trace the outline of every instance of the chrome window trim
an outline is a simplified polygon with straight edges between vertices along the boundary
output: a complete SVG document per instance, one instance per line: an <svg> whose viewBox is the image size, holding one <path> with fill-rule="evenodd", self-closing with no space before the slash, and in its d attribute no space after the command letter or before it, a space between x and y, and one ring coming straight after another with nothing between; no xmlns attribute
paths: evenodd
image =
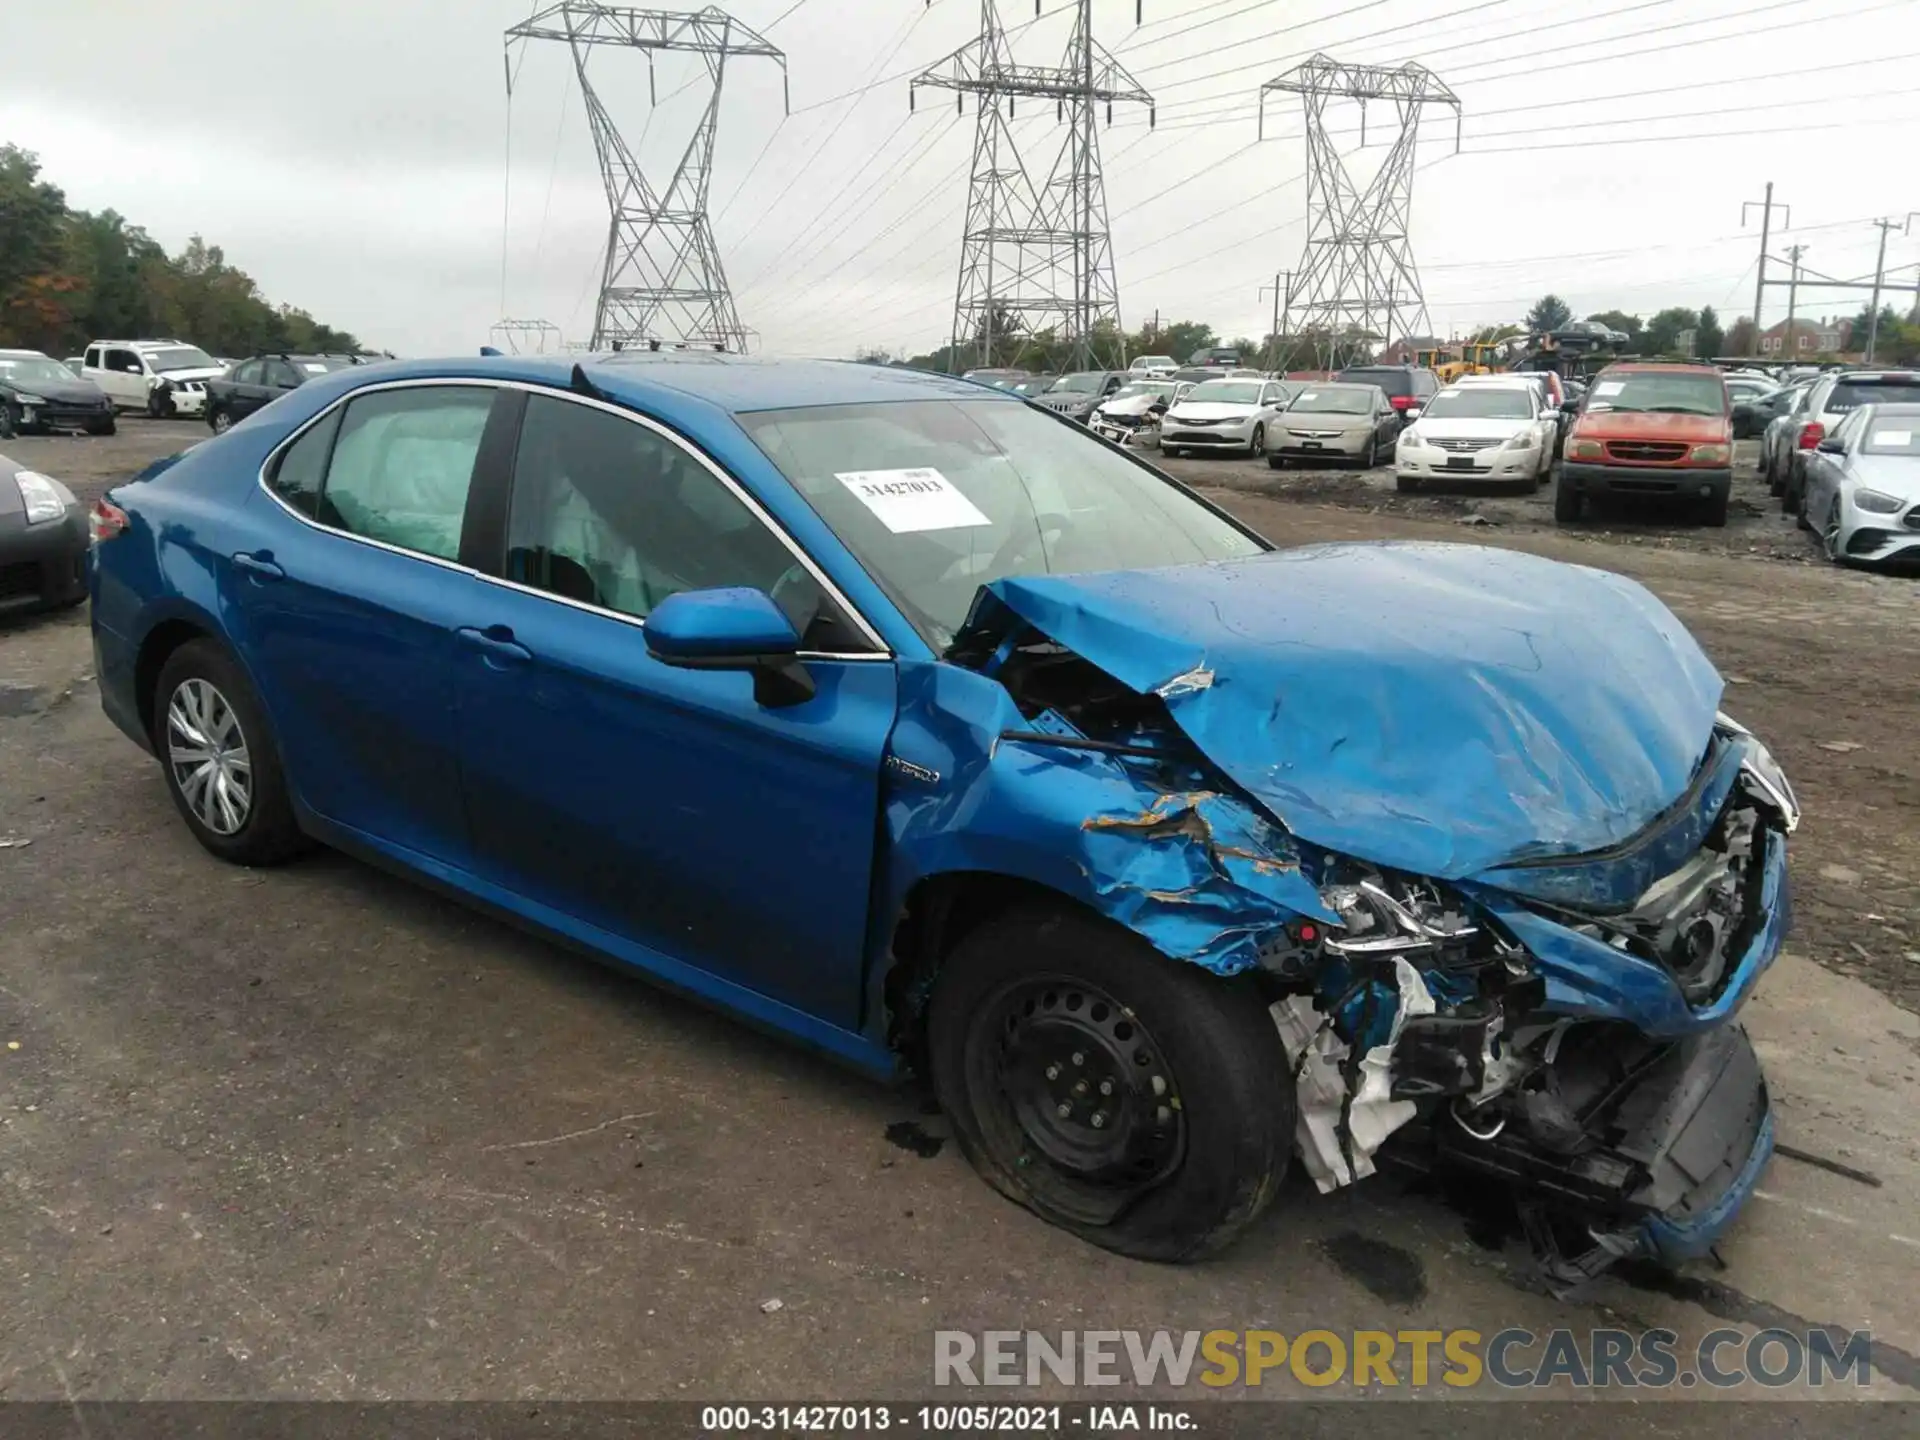
<svg viewBox="0 0 1920 1440"><path fill-rule="evenodd" d="M801 659L868 661L895 659L884 638L800 544L753 496L706 454L667 427L633 410L547 385L498 377L438 376L386 380L354 388L306 420L270 451L257 471L257 485L291 517L323 533L416 559L589 613L641 627L645 618L574 600L500 577L485 574L465 565L330 526L293 508L268 482L267 474L284 452L328 416L360 396L383 391L430 387L467 387L517 390L601 410L645 429L681 450L721 483L784 547L853 621L874 649L855 652L798 651Z"/></svg>

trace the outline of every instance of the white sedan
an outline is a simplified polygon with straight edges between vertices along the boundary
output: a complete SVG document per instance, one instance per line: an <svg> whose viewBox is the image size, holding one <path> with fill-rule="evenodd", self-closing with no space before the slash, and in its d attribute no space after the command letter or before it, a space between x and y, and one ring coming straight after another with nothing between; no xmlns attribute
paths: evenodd
<svg viewBox="0 0 1920 1440"><path fill-rule="evenodd" d="M1546 481L1551 471L1558 414L1547 406L1538 386L1518 377L1509 383L1444 388L1431 398L1399 436L1395 456L1397 490L1408 493L1435 479L1515 479L1531 490Z"/></svg>
<svg viewBox="0 0 1920 1440"><path fill-rule="evenodd" d="M1157 444L1157 426L1151 422L1157 407L1163 409L1192 389L1192 383L1164 379L1132 380L1095 408L1089 420L1090 427L1102 437L1121 444L1137 444L1150 435Z"/></svg>
<svg viewBox="0 0 1920 1440"><path fill-rule="evenodd" d="M1276 415L1291 399L1296 387L1285 382L1255 377L1208 380L1197 385L1170 407L1161 421L1161 450L1171 457L1190 450L1234 451L1255 456L1265 453L1265 436Z"/></svg>

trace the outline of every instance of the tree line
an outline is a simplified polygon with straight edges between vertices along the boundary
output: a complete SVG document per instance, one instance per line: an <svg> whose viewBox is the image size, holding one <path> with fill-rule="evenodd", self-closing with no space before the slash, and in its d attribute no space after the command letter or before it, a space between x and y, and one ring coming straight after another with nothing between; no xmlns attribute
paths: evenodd
<svg viewBox="0 0 1920 1440"><path fill-rule="evenodd" d="M97 213L69 208L63 190L42 178L38 157L12 144L0 144L0 347L35 348L57 357L75 353L97 338L178 338L218 355L246 355L263 352L353 353L363 348L352 334L317 322L304 310L268 302L250 275L227 263L221 248L194 235L179 255L171 256L146 231L109 208Z"/></svg>

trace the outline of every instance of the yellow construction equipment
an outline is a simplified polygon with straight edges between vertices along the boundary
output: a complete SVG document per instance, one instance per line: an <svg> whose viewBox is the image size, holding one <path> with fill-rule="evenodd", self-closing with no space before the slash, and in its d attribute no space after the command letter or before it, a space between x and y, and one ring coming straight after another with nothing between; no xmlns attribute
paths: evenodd
<svg viewBox="0 0 1920 1440"><path fill-rule="evenodd" d="M1490 374L1499 368L1499 346L1493 344L1467 343L1456 347L1437 348L1417 351L1415 359L1417 365L1433 370L1442 384L1448 384L1465 374Z"/></svg>

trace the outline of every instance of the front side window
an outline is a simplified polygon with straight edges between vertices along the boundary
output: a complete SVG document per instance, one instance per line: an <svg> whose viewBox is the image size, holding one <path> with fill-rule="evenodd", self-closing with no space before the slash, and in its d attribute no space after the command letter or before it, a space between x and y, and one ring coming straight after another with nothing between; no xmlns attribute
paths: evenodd
<svg viewBox="0 0 1920 1440"><path fill-rule="evenodd" d="M444 559L456 559L474 463L495 392L480 387L432 386L368 393L349 402L334 447L315 517L324 524L393 546Z"/></svg>
<svg viewBox="0 0 1920 1440"><path fill-rule="evenodd" d="M751 413L737 417L750 436L827 523L936 651L946 651L982 585L1004 577L1142 568L1255 555L1268 548L1165 479L1058 420L1020 405L984 399L865 404Z"/></svg>
<svg viewBox="0 0 1920 1440"><path fill-rule="evenodd" d="M289 389L297 386L300 382L300 378L291 365L284 361L275 360L266 362L264 383L270 386Z"/></svg>
<svg viewBox="0 0 1920 1440"><path fill-rule="evenodd" d="M102 355L99 347L89 347L84 354L83 363L83 368L89 367L97 369L102 367Z"/></svg>
<svg viewBox="0 0 1920 1440"><path fill-rule="evenodd" d="M684 447L629 419L589 406L538 395L529 400L517 453L508 525L506 577L522 585L629 616L644 617L673 593L721 587L750 587L767 593L786 611L807 650L866 649L794 552L735 494Z"/></svg>
<svg viewBox="0 0 1920 1440"><path fill-rule="evenodd" d="M262 383L263 362L258 361L248 361L237 367L231 376L234 383L246 385L257 385Z"/></svg>
<svg viewBox="0 0 1920 1440"><path fill-rule="evenodd" d="M115 349L107 351L106 368L119 373L140 374L142 369L140 359L133 351Z"/></svg>

